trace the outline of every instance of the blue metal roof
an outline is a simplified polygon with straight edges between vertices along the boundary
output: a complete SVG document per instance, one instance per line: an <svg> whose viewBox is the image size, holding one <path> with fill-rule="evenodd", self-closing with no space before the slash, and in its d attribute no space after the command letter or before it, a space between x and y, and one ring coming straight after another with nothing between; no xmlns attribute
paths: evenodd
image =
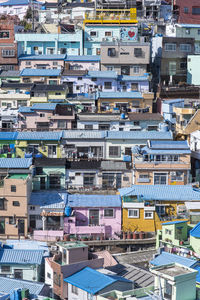
<svg viewBox="0 0 200 300"><path fill-rule="evenodd" d="M150 148L153 149L176 149L174 150L179 149L190 149L187 141L150 141L149 144Z"/></svg>
<svg viewBox="0 0 200 300"><path fill-rule="evenodd" d="M170 222L162 223L162 225L172 225L177 224L186 223L189 221L172 221L174 222Z"/></svg>
<svg viewBox="0 0 200 300"><path fill-rule="evenodd" d="M29 250L40 250L44 251L44 256L49 256L49 249L47 243L45 242L30 240L6 240L6 245L4 244L6 247L10 247L11 249L15 249L20 250L18 249Z"/></svg>
<svg viewBox="0 0 200 300"><path fill-rule="evenodd" d="M71 207L121 207L121 199L119 195L87 195L77 194L67 195L67 205Z"/></svg>
<svg viewBox="0 0 200 300"><path fill-rule="evenodd" d="M11 6L18 5L16 6L23 5L29 5L29 0L11 0L6 2L0 3L0 6Z"/></svg>
<svg viewBox="0 0 200 300"><path fill-rule="evenodd" d="M135 91L137 92L132 91L134 92L99 92L99 98L108 98L106 99L113 98L120 99L124 98L133 99L137 98L138 99L143 99L142 93Z"/></svg>
<svg viewBox="0 0 200 300"><path fill-rule="evenodd" d="M23 106L21 106L18 111L20 113L33 113L33 111L31 107Z"/></svg>
<svg viewBox="0 0 200 300"><path fill-rule="evenodd" d="M102 139L106 137L107 133L107 131L93 130L66 130L64 131L63 132L63 138L66 139Z"/></svg>
<svg viewBox="0 0 200 300"><path fill-rule="evenodd" d="M50 55L22 55L17 59L22 60L64 60L66 56L66 54L62 55L63 54L52 54Z"/></svg>
<svg viewBox="0 0 200 300"><path fill-rule="evenodd" d="M21 168L25 169L29 168L32 164L32 158L0 158L0 168L6 169L10 169L15 168L13 169Z"/></svg>
<svg viewBox="0 0 200 300"><path fill-rule="evenodd" d="M120 195L123 196L139 196L143 199L146 200L150 200L177 201L200 201L200 189L196 189L191 186L181 185L183 186L177 185L134 185L131 187L119 189Z"/></svg>
<svg viewBox="0 0 200 300"><path fill-rule="evenodd" d="M107 138L108 139L127 139L138 140L136 139L143 140L153 140L151 139L159 140L157 139L164 140L171 140L173 139L172 134L171 132L153 131L108 131Z"/></svg>
<svg viewBox="0 0 200 300"><path fill-rule="evenodd" d="M177 255L166 252L162 252L162 253L152 260L149 262L153 265L157 266L166 265L172 263L178 263L180 264L188 267L192 267L196 262L196 260L191 259L187 258Z"/></svg>
<svg viewBox="0 0 200 300"><path fill-rule="evenodd" d="M117 76L117 72L113 71L88 71L87 77L96 78L104 78L113 79L117 79L118 75Z"/></svg>
<svg viewBox="0 0 200 300"><path fill-rule="evenodd" d="M156 149L151 149L147 146L146 146L141 149L142 154L170 154L178 155L179 154L191 154L191 152L189 148L187 149L189 150L178 150L180 149L172 150L167 148L165 149L158 149L154 150Z"/></svg>
<svg viewBox="0 0 200 300"><path fill-rule="evenodd" d="M198 272L196 276L196 282L200 283L200 265L199 264L195 264L197 265L192 266L192 269L197 270L195 271L199 271Z"/></svg>
<svg viewBox="0 0 200 300"><path fill-rule="evenodd" d="M101 273L96 270L92 269L88 267L85 267L85 268L78 272L64 279L64 281L81 289L82 290L86 291L89 293L94 295L106 287L118 281L127 282L131 282L131 281L119 276L106 275Z"/></svg>
<svg viewBox="0 0 200 300"><path fill-rule="evenodd" d="M142 81L148 81L148 75L140 76L135 76L123 75L119 75L118 78L120 81L137 81L135 82Z"/></svg>
<svg viewBox="0 0 200 300"><path fill-rule="evenodd" d="M200 24L177 24L177 27L181 27L190 28L199 28L200 26Z"/></svg>
<svg viewBox="0 0 200 300"><path fill-rule="evenodd" d="M34 69L26 68L21 71L20 76L39 76L43 77L48 76L46 77L53 76L60 76L61 72L61 69Z"/></svg>
<svg viewBox="0 0 200 300"><path fill-rule="evenodd" d="M29 292L31 299L37 298L37 297L42 291L45 285L44 283L41 283L30 281L16 279L4 277L0 277L0 292L3 293L7 293L11 294L14 290L19 289L24 289L24 288L29 290Z"/></svg>
<svg viewBox="0 0 200 300"><path fill-rule="evenodd" d="M61 139L63 133L62 131L54 132L50 132L46 131L48 132L19 132L17 138L17 140L45 140L55 140L57 141Z"/></svg>
<svg viewBox="0 0 200 300"><path fill-rule="evenodd" d="M164 99L163 104L173 104L177 103L184 102L184 99L173 99L169 100L165 100Z"/></svg>
<svg viewBox="0 0 200 300"><path fill-rule="evenodd" d="M1 250L0 251L0 265L3 264L35 264L39 265L42 263L44 252L43 250L31 250L7 249L3 249Z"/></svg>
<svg viewBox="0 0 200 300"><path fill-rule="evenodd" d="M29 202L29 205L34 205L46 208L64 209L67 196L67 193L60 193L56 191L51 191L50 193L48 192L32 192Z"/></svg>
<svg viewBox="0 0 200 300"><path fill-rule="evenodd" d="M18 132L0 132L0 140L16 140L17 134L18 136Z"/></svg>
<svg viewBox="0 0 200 300"><path fill-rule="evenodd" d="M67 57L63 60L68 61L94 61L99 62L100 60L100 56L96 55L81 55L83 56L77 55L67 55Z"/></svg>
<svg viewBox="0 0 200 300"><path fill-rule="evenodd" d="M36 104L32 104L34 105L30 108L33 110L52 110L52 111L56 109L57 103L38 103Z"/></svg>
<svg viewBox="0 0 200 300"><path fill-rule="evenodd" d="M190 235L197 238L200 238L200 222L190 231Z"/></svg>

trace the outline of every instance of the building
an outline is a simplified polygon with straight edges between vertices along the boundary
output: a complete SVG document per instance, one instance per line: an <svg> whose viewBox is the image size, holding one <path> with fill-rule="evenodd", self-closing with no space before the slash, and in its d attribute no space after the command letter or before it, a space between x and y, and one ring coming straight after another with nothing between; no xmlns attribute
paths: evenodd
<svg viewBox="0 0 200 300"><path fill-rule="evenodd" d="M60 69L64 68L64 60L66 56L65 54L59 54L55 55L51 54L52 55L22 55L18 58L19 62L19 67L20 71L21 71L26 68L33 69Z"/></svg>
<svg viewBox="0 0 200 300"><path fill-rule="evenodd" d="M2 108L0 108L0 127L2 131L4 130L6 131L10 129L15 129L19 126L17 126L18 122L18 109Z"/></svg>
<svg viewBox="0 0 200 300"><path fill-rule="evenodd" d="M39 83L43 82L45 84L51 84L49 85L57 84L55 85L60 84L61 69L36 69L26 68L22 70L20 74L22 83Z"/></svg>
<svg viewBox="0 0 200 300"><path fill-rule="evenodd" d="M1 238L10 238L23 237L27 236L28 230L28 203L30 196L32 188L32 172L31 168L32 164L32 158L1 158L0 161L1 186L0 190L1 204L0 234Z"/></svg>
<svg viewBox="0 0 200 300"><path fill-rule="evenodd" d="M158 185L162 184L163 185L183 185L189 183L191 166L190 162L191 152L187 141L152 141L148 140L146 147L140 148L136 147L132 149L133 153L133 180L134 184L141 184L145 185L149 184Z"/></svg>
<svg viewBox="0 0 200 300"><path fill-rule="evenodd" d="M66 55L68 56L64 59L65 63L65 69L76 70L81 70L96 71L100 70L100 55Z"/></svg>
<svg viewBox="0 0 200 300"><path fill-rule="evenodd" d="M162 227L162 223L173 221L181 221L188 220L188 215L187 211L185 207L188 203L195 203L198 205L200 194L198 189L193 189L193 187L188 185L183 186L177 185L134 185L129 188L120 189L119 191L122 198L122 212L123 216L122 227L123 231L128 231L135 232L133 231L155 232Z"/></svg>
<svg viewBox="0 0 200 300"><path fill-rule="evenodd" d="M200 223L198 223L190 232L190 244L195 253L200 254L200 248L199 244L200 240Z"/></svg>
<svg viewBox="0 0 200 300"><path fill-rule="evenodd" d="M162 100L157 101L157 110L162 114L164 119L170 126L170 127L174 129L174 125L176 122L176 116L174 112L174 107L178 107L183 108L184 106L184 99L178 99L166 100L162 99Z"/></svg>
<svg viewBox="0 0 200 300"><path fill-rule="evenodd" d="M162 48L161 71L160 75L161 77L161 83L165 85L172 84L177 84L181 82L185 82L186 84L187 78L187 56L195 53L194 43L194 39L189 36L185 37L163 37Z"/></svg>
<svg viewBox="0 0 200 300"><path fill-rule="evenodd" d="M35 170L35 174L33 178L33 189L34 191L45 190L60 190L65 189L66 171L66 159L64 158L35 158L34 162Z"/></svg>
<svg viewBox="0 0 200 300"><path fill-rule="evenodd" d="M16 154L15 147L15 142L17 135L17 133L15 132L6 132L8 133L1 132L0 135L0 146L1 152L0 157L3 158L3 157L6 158L15 157L15 152Z"/></svg>
<svg viewBox="0 0 200 300"><path fill-rule="evenodd" d="M49 102L60 103L66 102L67 95L68 91L67 86L63 84L41 84L41 82L38 83L40 84L31 84L30 93L30 102L31 104L38 103L45 103ZM28 105L23 105L26 106L30 106ZM56 70L55 70L56 72L58 71Z"/></svg>
<svg viewBox="0 0 200 300"><path fill-rule="evenodd" d="M175 27L175 33L176 37L180 37L185 39L189 38L193 38L194 39L194 43L195 51L193 54L199 54L200 52L200 34L199 36L200 30L200 25L198 24L189 24L192 22L188 22L188 23L177 24ZM184 0L183 4L186 1ZM189 52L186 54L190 54ZM193 2L192 0L191 4ZM191 18L190 20L192 20Z"/></svg>
<svg viewBox="0 0 200 300"><path fill-rule="evenodd" d="M25 107L23 106L19 108L18 124L18 128L22 130L26 129L29 130L41 131L46 130L52 130L71 129L74 127L75 119L75 109L73 105L66 103L60 103L62 104L54 103L36 103L29 107Z"/></svg>
<svg viewBox="0 0 200 300"><path fill-rule="evenodd" d="M1 108L5 109L6 108L17 108L21 106L29 106L30 104L30 91L32 84L28 83L18 83L11 82L13 83L2 82L0 92L0 104Z"/></svg>
<svg viewBox="0 0 200 300"><path fill-rule="evenodd" d="M108 238L119 238L121 231L121 203L120 196L116 195L79 195L76 194L72 195L68 195L66 204L65 213L64 226L64 230L66 234L74 234L79 237L84 236L88 238L99 238L103 239Z"/></svg>
<svg viewBox="0 0 200 300"><path fill-rule="evenodd" d="M197 130L199 127L198 128L199 111L197 111L198 105L197 103L197 106L189 104L190 105L184 105L184 107L174 107L173 109L175 116L176 114L175 131L176 139L180 139L181 140L189 138L189 134Z"/></svg>
<svg viewBox="0 0 200 300"><path fill-rule="evenodd" d="M187 60L187 83L191 85L200 85L199 77L198 76L198 72L197 72L200 61L200 55L188 55Z"/></svg>
<svg viewBox="0 0 200 300"><path fill-rule="evenodd" d="M174 7L176 10L177 19L178 23L183 24L199 24L200 19L199 14L199 4L198 0L193 0L189 2L186 0L175 0L174 3Z"/></svg>
<svg viewBox="0 0 200 300"><path fill-rule="evenodd" d="M73 299L79 300L83 300L92 297L97 300L97 294L107 292L117 288L122 291L126 290L130 290L134 284L129 280L122 277L104 274L98 271L99 270L94 270L86 266L85 268L70 276L63 280L68 283L68 295L66 295L69 299L73 297ZM98 287L96 284L98 281Z"/></svg>
<svg viewBox="0 0 200 300"><path fill-rule="evenodd" d="M194 300L196 299L196 285L195 278L196 280L197 271L189 267L176 263L162 265L152 268L151 271L155 276L155 290L158 290L157 294L162 293L166 299L170 298L173 300L178 300L180 299L185 300L189 299Z"/></svg>
<svg viewBox="0 0 200 300"><path fill-rule="evenodd" d="M32 4L29 0L19 0L21 1L14 0L10 0L5 2L0 3L0 14L14 16L18 16L20 20L24 20L23 19L27 12L28 8L32 5L34 6L34 9L38 9L41 5L41 3L35 0Z"/></svg>

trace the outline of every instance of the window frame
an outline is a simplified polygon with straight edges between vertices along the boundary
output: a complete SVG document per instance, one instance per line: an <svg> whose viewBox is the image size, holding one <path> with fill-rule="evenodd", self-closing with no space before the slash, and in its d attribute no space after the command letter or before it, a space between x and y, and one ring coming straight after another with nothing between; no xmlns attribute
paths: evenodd
<svg viewBox="0 0 200 300"><path fill-rule="evenodd" d="M109 157L111 157L116 158L121 157L121 146L109 146ZM117 147L117 152L119 153L116 154L114 153L116 149Z"/></svg>
<svg viewBox="0 0 200 300"><path fill-rule="evenodd" d="M114 218L114 209L112 208L105 208L104 211L104 218ZM105 212L107 211L112 211L112 216L110 215L106 215Z"/></svg>
<svg viewBox="0 0 200 300"><path fill-rule="evenodd" d="M144 210L144 219L153 219L154 217L154 212L152 211L148 211ZM151 216L147 217L146 214L151 214Z"/></svg>
<svg viewBox="0 0 200 300"><path fill-rule="evenodd" d="M176 52L177 48L177 47L176 43L165 43L164 48L166 52ZM170 48L171 46L171 49L168 49L166 48ZM174 50L173 48L174 46Z"/></svg>
<svg viewBox="0 0 200 300"><path fill-rule="evenodd" d="M131 218L138 219L140 215L139 209L138 209L130 208L132 209L128 209L128 218ZM130 216L129 212L132 211L133 211L137 213L135 216Z"/></svg>
<svg viewBox="0 0 200 300"><path fill-rule="evenodd" d="M16 194L17 188L16 190L16 185L11 185L10 187L10 191L13 192L15 192Z"/></svg>

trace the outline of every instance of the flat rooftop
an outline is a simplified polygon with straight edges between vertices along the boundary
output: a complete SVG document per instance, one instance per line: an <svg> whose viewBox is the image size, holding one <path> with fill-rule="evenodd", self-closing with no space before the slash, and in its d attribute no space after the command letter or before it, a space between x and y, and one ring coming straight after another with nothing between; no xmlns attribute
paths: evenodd
<svg viewBox="0 0 200 300"><path fill-rule="evenodd" d="M174 277L185 274L187 274L191 273L191 270L188 270L187 268L176 265L171 265L173 266L165 266L162 268L158 270L161 273L169 276Z"/></svg>
<svg viewBox="0 0 200 300"><path fill-rule="evenodd" d="M66 249L78 248L87 247L88 247L87 245L81 242L77 241L78 242L60 242L56 243L57 245Z"/></svg>

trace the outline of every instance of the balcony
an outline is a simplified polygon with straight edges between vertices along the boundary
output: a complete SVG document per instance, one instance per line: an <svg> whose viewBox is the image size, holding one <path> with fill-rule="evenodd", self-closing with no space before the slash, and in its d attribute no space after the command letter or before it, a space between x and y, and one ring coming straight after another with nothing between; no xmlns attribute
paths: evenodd
<svg viewBox="0 0 200 300"><path fill-rule="evenodd" d="M62 240L63 238L63 230L34 230L33 235L33 239L39 241L54 242L60 239Z"/></svg>
<svg viewBox="0 0 200 300"><path fill-rule="evenodd" d="M0 93L0 100L8 100L6 99L13 100L29 100L30 98L30 94L20 93Z"/></svg>
<svg viewBox="0 0 200 300"><path fill-rule="evenodd" d="M34 103L32 102L39 103L37 102L42 103L40 102L44 103L47 103L48 101L47 97L31 97L30 100L31 103Z"/></svg>
<svg viewBox="0 0 200 300"><path fill-rule="evenodd" d="M75 234L79 235L88 234L88 235L95 234L104 234L105 236L106 231L106 227L105 225L95 226L75 226L75 224L71 224L69 223L68 225L66 224L64 229L65 233Z"/></svg>

